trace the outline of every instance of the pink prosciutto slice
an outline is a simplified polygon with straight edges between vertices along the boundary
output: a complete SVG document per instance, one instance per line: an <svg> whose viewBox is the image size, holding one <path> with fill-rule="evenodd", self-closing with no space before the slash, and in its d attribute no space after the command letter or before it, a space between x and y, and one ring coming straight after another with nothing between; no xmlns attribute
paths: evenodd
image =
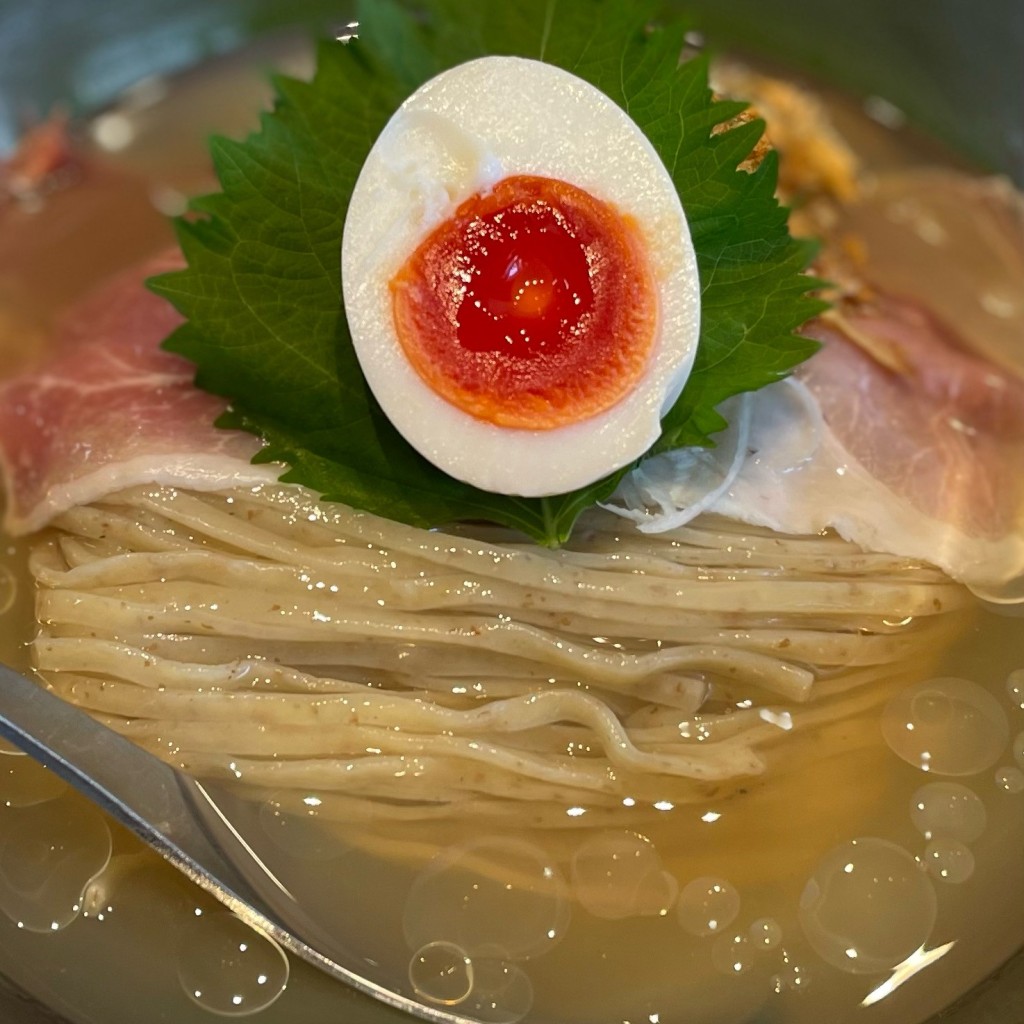
<svg viewBox="0 0 1024 1024"><path fill-rule="evenodd" d="M143 287L146 277L181 265L176 253L153 260L119 275L70 310L58 326L52 355L42 367L0 383L0 469L7 498L5 528L14 535L36 531L64 510L138 483L158 483L209 489L274 481L281 472L280 466L252 466L249 461L261 445L251 434L217 429L213 424L225 402L192 386L194 367L184 359L162 350L160 344L181 320L172 307Z"/></svg>
<svg viewBox="0 0 1024 1024"><path fill-rule="evenodd" d="M934 317L912 302L879 297L811 325L807 333L825 343L822 351L797 374L815 397L829 428L847 451L869 474L926 516L944 522L965 535L993 541L1019 528L1024 496L1024 381L967 352L961 342Z"/></svg>
<svg viewBox="0 0 1024 1024"><path fill-rule="evenodd" d="M865 548L932 562L987 597L1006 602L1024 600L1024 380L967 352L950 330L914 302L878 296L870 302L842 307L836 315L810 324L805 330L823 342L823 349L800 369L796 377L732 401L727 413L731 424L714 450L670 453L645 465L620 489L615 510L638 521L641 529L655 531L682 524L698 511L709 511L788 534L808 534L830 528Z"/></svg>

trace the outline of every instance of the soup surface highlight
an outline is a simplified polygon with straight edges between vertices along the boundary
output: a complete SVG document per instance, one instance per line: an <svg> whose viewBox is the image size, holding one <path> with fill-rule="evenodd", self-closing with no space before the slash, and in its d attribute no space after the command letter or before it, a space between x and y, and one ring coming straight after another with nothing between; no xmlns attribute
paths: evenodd
<svg viewBox="0 0 1024 1024"><path fill-rule="evenodd" d="M553 557L494 531L426 533L322 504L300 489L265 485L203 494L153 486L135 488L63 514L41 537L0 540L0 658L27 669L36 663L50 685L157 752L197 772L286 889L338 929L365 976L435 1008L485 1022L820 1022L916 1022L949 1003L1024 943L1024 639L1019 618L984 606L934 568L911 560L867 554L833 536L783 537L709 516L656 539L605 512L593 512L570 551ZM196 1021L253 1014L269 1023L362 1019L346 991L249 930L24 756L0 751L0 969L74 1020L135 1021ZM164 211L201 186L200 138L251 75L242 61L215 65L173 85L158 102L110 111L90 127L96 169L31 210L0 211L0 349L7 368L29 358L24 337L45 345L53 309L168 243ZM872 155L892 146L910 166L933 154L860 118L861 157L904 204L900 171ZM109 260L93 260L95 189L110 197ZM38 226L39 253L14 253L27 223ZM494 645L481 657L471 631L498 623ZM56 280L46 262L56 248L76 278ZM139 686L141 655L156 677ZM1005 345L1003 358L1019 368L1022 354ZM222 130L247 127L227 115Z"/></svg>

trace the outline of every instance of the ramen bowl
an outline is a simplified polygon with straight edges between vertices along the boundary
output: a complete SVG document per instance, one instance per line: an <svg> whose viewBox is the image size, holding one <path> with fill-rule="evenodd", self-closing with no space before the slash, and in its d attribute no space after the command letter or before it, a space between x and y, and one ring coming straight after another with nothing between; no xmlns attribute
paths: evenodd
<svg viewBox="0 0 1024 1024"><path fill-rule="evenodd" d="M116 264L133 245L141 255L169 233L158 215L182 211L184 196L207 181L200 140L212 130L253 127L253 112L266 97L265 71L273 66L302 76L310 69L309 33L343 35L350 30L348 9L316 0L284 6L271 0L210 3L160 0L82 5L55 0L40 0L31 4L0 3L0 147L10 147L23 128L55 108L67 111L91 141L130 168L152 170L174 149L178 163L158 195L148 197L155 215L105 252L100 245L92 259ZM694 46L705 40L749 56L763 65L835 84L856 100L836 101L857 109L866 103L875 121L920 126L922 137L913 143L930 157L996 171L1024 181L1024 118L1018 61L1024 46L1024 21L1012 0L969 13L953 0L914 9L873 1L855 6L824 0L817 3L743 0L694 1ZM149 970L143 948L98 949L87 969L94 983L68 987L48 935L27 938L37 959L10 956L0 937L0 969L9 977L0 987L0 1016L11 1022L108 1020L102 1009L104 988L131 986ZM413 1019L296 964L287 970L271 955L257 970L295 1019L395 1024ZM1024 1014L1024 956L1016 955L937 1017L946 1024L1018 1024ZM202 989L204 964L223 955L216 938L197 932L179 948L178 978ZM157 867L139 898L150 909L162 900L185 907L194 899L186 882ZM89 892L89 927L134 911L97 889ZM158 990L134 1019L175 1020L161 1006ZM906 1005L907 1023L920 1024L912 1005ZM127 878L133 852L121 849ZM97 876L105 849L98 839ZM180 132L180 150L167 132ZM206 904L198 917L215 915Z"/></svg>

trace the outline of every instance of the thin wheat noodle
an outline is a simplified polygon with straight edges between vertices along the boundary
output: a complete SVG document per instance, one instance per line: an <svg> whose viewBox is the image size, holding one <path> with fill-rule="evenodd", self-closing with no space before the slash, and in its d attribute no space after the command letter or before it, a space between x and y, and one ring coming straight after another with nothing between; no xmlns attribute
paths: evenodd
<svg viewBox="0 0 1024 1024"><path fill-rule="evenodd" d="M640 537L607 513L587 513L570 551L550 552L488 528L478 536L420 530L319 502L298 487L271 487L203 495L170 488L138 487L64 514L36 546L30 564L38 585L37 667L52 688L158 754L200 775L241 778L251 786L285 790L310 787L336 794L357 818L428 819L472 813L511 820L524 813L536 827L565 827L567 800L610 814L626 792L693 802L709 790L782 766L844 721L853 731L893 686L925 668L969 602L963 590L930 566L859 550L833 536L785 537L705 516L660 537Z"/></svg>

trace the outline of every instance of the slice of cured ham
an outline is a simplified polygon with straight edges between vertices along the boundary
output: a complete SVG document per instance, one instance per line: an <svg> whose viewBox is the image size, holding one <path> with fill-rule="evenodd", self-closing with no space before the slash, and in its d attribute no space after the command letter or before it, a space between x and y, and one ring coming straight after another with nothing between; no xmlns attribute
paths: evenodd
<svg viewBox="0 0 1024 1024"><path fill-rule="evenodd" d="M194 366L159 346L181 319L165 301L145 290L144 278L181 265L177 255L157 259L120 275L69 311L58 328L53 356L43 367L0 383L0 468L7 497L5 526L12 535L39 530L62 511L132 485L150 482L208 489L273 481L282 467L250 465L250 460L260 447L257 438L241 432L219 430L213 425L225 402L193 387Z"/></svg>
<svg viewBox="0 0 1024 1024"><path fill-rule="evenodd" d="M798 375L814 396L831 431L851 456L872 476L923 514L967 536L994 541L1020 528L1024 500L1024 381L966 352L939 322L913 303L883 299L811 326L809 333L824 343L821 353L802 367Z"/></svg>
<svg viewBox="0 0 1024 1024"><path fill-rule="evenodd" d="M698 511L710 511L786 533L810 533L830 528L866 548L930 561L994 600L1024 600L1024 381L966 352L944 326L914 303L878 297L810 325L807 332L823 342L823 349L791 379L736 400L728 413L731 424L714 450L673 452L651 461L622 486L615 507L650 531L681 524Z"/></svg>

